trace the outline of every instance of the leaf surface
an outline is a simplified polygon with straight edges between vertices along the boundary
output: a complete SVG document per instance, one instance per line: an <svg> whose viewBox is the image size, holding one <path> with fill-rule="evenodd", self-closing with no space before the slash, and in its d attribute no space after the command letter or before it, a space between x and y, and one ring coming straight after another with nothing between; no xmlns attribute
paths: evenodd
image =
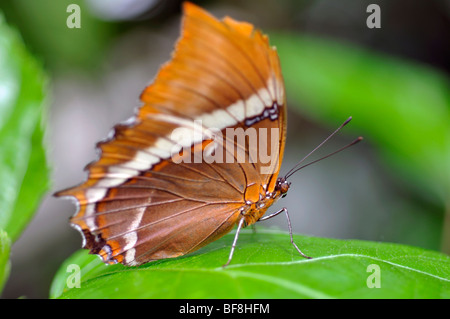
<svg viewBox="0 0 450 319"><path fill-rule="evenodd" d="M152 262L138 267L125 267L121 265L104 265L98 257L90 255L84 250L77 252L65 262L57 273L51 288L50 298L450 298L450 257L436 252L408 246L355 240L343 240L320 238L295 235L294 240L306 254L313 257L310 261L300 256L290 243L288 233L261 228L257 228L256 234L246 230L241 233L232 262L228 267L222 268L228 257L233 234L229 234L195 253L186 256ZM70 288L66 285L72 272L67 272L68 265L78 265L81 271L80 288ZM380 288L369 288L375 274L369 265L378 265Z"/></svg>

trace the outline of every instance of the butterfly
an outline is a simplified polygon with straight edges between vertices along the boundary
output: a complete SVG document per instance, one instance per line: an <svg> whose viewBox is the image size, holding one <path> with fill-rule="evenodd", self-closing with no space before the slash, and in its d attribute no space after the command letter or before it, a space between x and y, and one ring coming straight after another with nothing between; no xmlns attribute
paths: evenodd
<svg viewBox="0 0 450 319"><path fill-rule="evenodd" d="M226 266L231 262L240 229L284 212L288 220L291 242L300 254L307 258L294 243L287 209L264 216L270 206L287 193L290 184L285 177L278 177L284 152L287 120L285 89L277 50L269 44L268 37L248 23L236 21L228 16L219 20L194 4L187 2L182 5L184 12L181 35L177 43L171 60L162 66L152 84L145 88L140 97L142 105L132 119L115 126L111 137L97 144L100 157L86 167L88 178L83 184L55 193L57 197L68 196L74 198L78 207L77 212L70 220L73 227L80 231L83 237L83 247L100 256L105 263L135 266L155 260L177 257L193 252L225 235L237 225L237 230Z"/></svg>

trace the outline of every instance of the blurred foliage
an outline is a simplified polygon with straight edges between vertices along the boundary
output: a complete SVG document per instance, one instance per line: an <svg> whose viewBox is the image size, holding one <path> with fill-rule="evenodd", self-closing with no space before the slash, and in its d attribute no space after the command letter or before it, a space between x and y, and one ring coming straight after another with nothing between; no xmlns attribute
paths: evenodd
<svg viewBox="0 0 450 319"><path fill-rule="evenodd" d="M3 288L3 287L6 282L9 275L10 269L10 263L9 259L10 253L10 248L11 242L7 235L7 233L1 229L0 230L0 294Z"/></svg>
<svg viewBox="0 0 450 319"><path fill-rule="evenodd" d="M380 158L401 188L412 194L410 200L412 204L418 198L431 204L429 208L424 207L415 225L420 225L424 217L431 221L434 208L438 206L444 221L442 229L435 229L434 233L441 233L441 250L450 254L450 82L446 75L426 66L374 53L344 42L338 43L327 39L289 34L273 34L270 39L277 46L282 63L288 97L303 115L319 123L335 124L351 115L354 119L345 131L353 131L364 136L365 141L376 147Z"/></svg>
<svg viewBox="0 0 450 319"><path fill-rule="evenodd" d="M47 69L64 71L80 69L88 70L97 66L105 53L106 45L109 41L113 30L113 24L101 21L93 17L83 1L59 0L41 0L37 1L15 0L0 5L5 12L9 23L13 24L20 30L25 42L35 55L44 62ZM70 14L67 10L68 4L77 3L82 11L81 22L83 27L70 29L65 23Z"/></svg>
<svg viewBox="0 0 450 319"><path fill-rule="evenodd" d="M376 146L382 157L391 167L393 174L403 178L405 186L416 192L420 196L442 203L450 200L450 81L442 74L424 66L368 52L351 45L309 37L285 34L270 37L280 52L288 97L309 117L318 121L336 124L336 119L344 119L351 115L354 119L347 130L352 130L363 135L368 142Z"/></svg>
<svg viewBox="0 0 450 319"><path fill-rule="evenodd" d="M45 152L43 144L44 134L43 124L45 112L45 93L46 81L41 67L26 50L17 33L6 25L2 16L0 15L0 75L0 229L1 233L0 262L0 287L1 279L5 280L6 260L9 250L9 241L15 241L33 216L45 191L49 189L49 170L47 166Z"/></svg>
<svg viewBox="0 0 450 319"><path fill-rule="evenodd" d="M2 71L0 79L0 120L0 205L1 209L0 220L0 228L4 229L12 240L16 240L20 233L34 214L41 197L49 187L49 170L47 166L43 142L44 134L43 123L45 115L45 93L46 81L41 67L25 49L17 33L7 27L1 18L0 23L0 67Z"/></svg>
<svg viewBox="0 0 450 319"><path fill-rule="evenodd" d="M229 267L221 268L227 260L234 234L229 234L196 252L188 256L154 262L137 267L125 267L119 264L111 266L106 265L96 256L88 255L86 250L77 252L65 262L57 273L51 288L51 298L264 298L450 298L450 257L436 252L408 246L352 240L339 240L295 235L294 240L307 255L315 257L310 260L301 257L290 242L288 233L257 228L256 233L246 229L239 235L239 242ZM367 280L372 271L368 271L368 265L378 265L382 274L380 281L382 289L368 289ZM68 265L79 265L81 270L79 288L73 288L75 272L69 271ZM67 282L71 282L71 287L67 287Z"/></svg>

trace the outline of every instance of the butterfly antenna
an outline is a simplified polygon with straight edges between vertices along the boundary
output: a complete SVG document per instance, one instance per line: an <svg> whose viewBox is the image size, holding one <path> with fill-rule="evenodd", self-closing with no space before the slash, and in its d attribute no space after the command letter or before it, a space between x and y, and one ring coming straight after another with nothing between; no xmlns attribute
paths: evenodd
<svg viewBox="0 0 450 319"><path fill-rule="evenodd" d="M358 137L358 138L354 140L354 141L343 147L323 157L313 161L300 167L299 167L285 176L285 180L286 179L291 176L296 172L303 168L327 158L340 152L348 148L349 147L354 145L363 140L363 137Z"/></svg>
<svg viewBox="0 0 450 319"><path fill-rule="evenodd" d="M302 159L286 174L285 179L293 174L293 172L296 172L297 170L296 168L303 162L318 149L324 144L332 137L341 129L346 125L352 120L352 119L351 115L347 120L332 133L316 147L308 154Z"/></svg>

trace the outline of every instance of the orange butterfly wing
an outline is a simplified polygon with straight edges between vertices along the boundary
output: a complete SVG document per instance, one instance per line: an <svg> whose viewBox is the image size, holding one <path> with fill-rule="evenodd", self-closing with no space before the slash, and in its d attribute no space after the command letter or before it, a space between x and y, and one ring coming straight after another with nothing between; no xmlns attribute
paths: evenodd
<svg viewBox="0 0 450 319"><path fill-rule="evenodd" d="M185 3L182 34L177 44L171 61L162 67L153 83L145 89L141 96L143 104L133 121L115 126L113 137L97 144L101 152L100 158L87 166L88 178L83 184L57 193L56 196L70 196L76 199L79 209L70 222L83 234L85 247L108 263L120 262L127 265L138 265L152 260L179 256L193 251L226 234L244 215L248 225L260 218L267 208L256 211L248 208L274 189L283 155L286 132L286 112L283 82L279 60L275 49L270 47L267 37L247 23L237 22L227 16L221 22L191 3ZM265 130L267 135L260 139L259 145L268 153L270 161L256 159L249 138L240 141L226 134L227 128ZM204 154L213 144L212 153L222 152L222 160L228 156L236 160L232 163L196 161L196 156ZM227 148L229 142L236 151L241 150L245 160L238 162L235 154ZM222 138L215 140L211 132L222 133Z"/></svg>

